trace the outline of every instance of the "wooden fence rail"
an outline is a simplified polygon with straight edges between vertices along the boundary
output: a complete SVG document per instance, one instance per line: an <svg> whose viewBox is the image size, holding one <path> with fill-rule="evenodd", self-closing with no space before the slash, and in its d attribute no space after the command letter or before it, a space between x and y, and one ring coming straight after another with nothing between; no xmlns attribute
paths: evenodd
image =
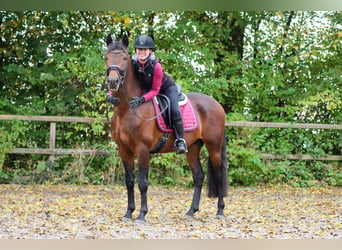
<svg viewBox="0 0 342 250"><path fill-rule="evenodd" d="M69 154L98 155L107 155L110 153L106 150L78 149L55 149L56 127L56 122L72 122L91 123L97 121L108 123L107 119L92 118L86 117L75 117L53 116L34 116L12 115L0 115L0 120L11 120L16 119L26 121L37 121L50 122L50 142L49 149L41 148L15 148L8 154L45 154L50 155L50 160L53 161L55 155ZM226 122L226 127L239 127L272 128L317 129L325 129L342 130L342 125L332 124L292 123L250 122L235 122ZM280 159L299 160L321 160L342 161L342 155L333 155L320 157L307 155L283 155L265 154L261 154L263 158L267 159L282 160Z"/></svg>

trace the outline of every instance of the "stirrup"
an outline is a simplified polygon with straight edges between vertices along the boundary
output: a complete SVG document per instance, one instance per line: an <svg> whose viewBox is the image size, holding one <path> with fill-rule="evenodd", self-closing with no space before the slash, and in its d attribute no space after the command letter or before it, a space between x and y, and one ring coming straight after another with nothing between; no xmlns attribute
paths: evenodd
<svg viewBox="0 0 342 250"><path fill-rule="evenodd" d="M187 152L188 152L185 140L183 138L179 138L174 141L174 148L176 152L176 154L183 154Z"/></svg>

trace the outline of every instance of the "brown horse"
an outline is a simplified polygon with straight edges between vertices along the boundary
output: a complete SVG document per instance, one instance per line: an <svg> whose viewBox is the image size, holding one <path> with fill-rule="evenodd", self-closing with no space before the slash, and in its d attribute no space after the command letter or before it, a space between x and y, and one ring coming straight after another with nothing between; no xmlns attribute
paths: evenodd
<svg viewBox="0 0 342 250"><path fill-rule="evenodd" d="M114 115L111 121L111 133L113 140L117 143L119 154L125 170L125 180L128 197L128 205L124 220L132 220L132 214L135 209L134 186L135 181L134 168L134 159L136 155L139 173L138 184L141 196L141 206L137 221L145 221L145 216L148 211L147 203L148 173L151 150L156 146L163 134L157 126L156 121L148 118L155 117L155 112L151 101L146 102L135 109L130 108L129 102L133 96L141 96L143 92L133 71L130 56L127 51L128 37L124 35L121 41L115 41L109 34L106 39L107 49L105 54L106 60L106 69L107 81L115 97L119 98L120 102L114 106ZM185 133L185 138L188 148L186 158L192 172L194 184L194 192L192 202L189 210L186 214L187 217L193 217L195 212L199 210L200 199L204 175L200 161L200 149L204 143L209 153L208 166L208 197L218 197L218 203L217 218L224 217L224 198L227 194L227 161L225 129L225 113L221 105L214 99L206 95L198 93L189 93L187 96L195 110L199 125L197 129ZM174 135L171 133L167 142L159 153L173 152Z"/></svg>

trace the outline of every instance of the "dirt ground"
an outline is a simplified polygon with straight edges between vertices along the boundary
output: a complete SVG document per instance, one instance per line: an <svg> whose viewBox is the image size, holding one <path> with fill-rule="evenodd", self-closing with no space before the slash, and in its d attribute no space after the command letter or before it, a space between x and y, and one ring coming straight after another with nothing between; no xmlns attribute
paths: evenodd
<svg viewBox="0 0 342 250"><path fill-rule="evenodd" d="M326 187L304 188L294 188L283 186L278 186L254 188L230 188L229 195L226 199L225 219L215 219L217 200L206 198L204 189L199 211L193 220L183 218L190 205L192 196L192 189L153 187L149 187L148 198L149 212L146 217L147 223L122 222L121 218L125 211L127 202L125 188L121 186L66 186L62 185L54 186L46 185L36 186L0 185L0 239L198 239L300 239L342 239L342 188ZM136 187L136 206L140 207L140 197ZM137 210L134 215L137 216Z"/></svg>

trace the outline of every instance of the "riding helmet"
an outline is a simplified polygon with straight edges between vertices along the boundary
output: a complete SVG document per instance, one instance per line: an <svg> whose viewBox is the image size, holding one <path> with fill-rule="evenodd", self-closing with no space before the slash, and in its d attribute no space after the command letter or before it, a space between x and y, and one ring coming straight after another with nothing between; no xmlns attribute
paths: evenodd
<svg viewBox="0 0 342 250"><path fill-rule="evenodd" d="M134 46L135 48L144 49L153 49L154 47L154 42L152 38L150 36L146 35L140 35L135 41Z"/></svg>

